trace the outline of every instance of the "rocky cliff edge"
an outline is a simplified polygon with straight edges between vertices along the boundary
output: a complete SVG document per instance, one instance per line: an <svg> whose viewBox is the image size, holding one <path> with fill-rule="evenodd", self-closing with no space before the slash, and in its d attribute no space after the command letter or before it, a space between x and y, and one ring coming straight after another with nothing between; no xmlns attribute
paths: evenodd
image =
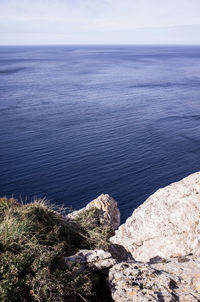
<svg viewBox="0 0 200 302"><path fill-rule="evenodd" d="M159 190L149 197L142 205L137 208L124 224L118 228L110 239L110 252L99 251L94 251L98 267L102 267L109 269L107 279L111 292L113 300L117 302L133 301L138 302L154 301L167 302L179 301L180 302L189 302L200 301L200 256L199 258L200 245L200 172L197 172L179 181ZM116 228L119 223L119 213L116 206L116 202L108 195L102 195L96 200L99 202L92 202L86 208L97 205L100 210L101 217L107 217L102 221ZM124 262L124 250L126 253L126 259ZM85 255L83 262L87 262ZM99 252L102 257L97 257ZM111 208L116 210L114 210L107 212ZM81 255L88 253L83 251ZM80 253L74 259L78 256L80 262ZM90 265L88 259L88 263L83 265ZM102 206L106 203L106 207Z"/></svg>

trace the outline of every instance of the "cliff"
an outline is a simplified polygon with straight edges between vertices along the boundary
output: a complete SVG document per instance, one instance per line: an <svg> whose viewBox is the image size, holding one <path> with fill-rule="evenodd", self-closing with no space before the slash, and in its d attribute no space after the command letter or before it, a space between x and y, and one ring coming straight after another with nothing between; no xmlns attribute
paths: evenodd
<svg viewBox="0 0 200 302"><path fill-rule="evenodd" d="M116 244L123 245L126 250L130 252L133 258L139 261L147 261L151 258L157 256L164 258L183 256L190 253L198 253L200 245L200 173L198 172L189 176L178 182L171 184L164 188L160 189L152 195L140 206L133 212L132 216L128 218L125 224L121 225L116 232L115 236L111 238L111 242Z"/></svg>
<svg viewBox="0 0 200 302"><path fill-rule="evenodd" d="M109 239L114 246L117 254L118 246L122 245L129 254L129 261L118 263L110 269L109 276L109 281L113 299L118 302L133 301L164 301L168 302L172 301L187 302L200 301L200 260L199 256L200 228L200 172L191 175L183 179L164 188L160 189L147 199L142 205L137 208L124 224L119 227L114 236Z"/></svg>
<svg viewBox="0 0 200 302"><path fill-rule="evenodd" d="M198 172L157 191L135 210L123 225L119 226L120 216L116 201L108 195L103 194L91 202L83 209L67 214L62 212L58 213L40 201L26 205L19 204L14 200L0 199L0 250L1 254L0 263L0 300L4 302L16 301L108 301L123 302L127 301L144 302L150 301L171 302L175 301L184 302L200 301L200 260L199 256L200 228L199 222L200 212L200 173ZM26 295L21 299L22 290Z"/></svg>

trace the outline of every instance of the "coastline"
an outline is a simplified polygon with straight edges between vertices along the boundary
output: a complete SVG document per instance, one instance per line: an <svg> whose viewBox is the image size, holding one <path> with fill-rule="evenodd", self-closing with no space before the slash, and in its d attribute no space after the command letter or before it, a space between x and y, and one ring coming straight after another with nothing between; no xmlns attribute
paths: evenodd
<svg viewBox="0 0 200 302"><path fill-rule="evenodd" d="M14 199L0 198L0 227L3 232L0 236L0 251L1 255L0 266L0 297L2 302L15 301L16 297L22 297L22 291L24 301L80 301L114 301L118 302L133 301L143 302L156 300L157 301L195 301L200 298L199 276L200 272L199 243L200 192L200 171L157 191L146 200L142 205L137 208L124 224L120 225L120 214L115 200L107 194L103 194L91 202L83 209L67 214L62 211L56 212L41 199L33 203L22 205Z"/></svg>

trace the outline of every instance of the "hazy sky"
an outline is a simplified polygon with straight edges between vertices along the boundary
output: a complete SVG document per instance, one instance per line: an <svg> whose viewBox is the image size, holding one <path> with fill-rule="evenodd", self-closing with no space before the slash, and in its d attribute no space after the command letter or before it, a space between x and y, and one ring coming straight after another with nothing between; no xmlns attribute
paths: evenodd
<svg viewBox="0 0 200 302"><path fill-rule="evenodd" d="M17 44L200 44L200 0L0 0L0 45Z"/></svg>

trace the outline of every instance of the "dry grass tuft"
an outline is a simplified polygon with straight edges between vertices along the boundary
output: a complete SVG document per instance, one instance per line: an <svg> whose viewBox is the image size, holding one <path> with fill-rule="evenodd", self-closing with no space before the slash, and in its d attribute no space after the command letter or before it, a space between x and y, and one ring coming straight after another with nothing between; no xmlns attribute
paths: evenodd
<svg viewBox="0 0 200 302"><path fill-rule="evenodd" d="M77 266L71 271L66 270L63 257L74 254L80 249L85 248L102 248L107 249L110 232L109 228L100 225L98 218L98 213L93 209L83 213L75 220L71 220L65 216L65 209L61 208L55 211L54 207L45 200L36 200L32 203L26 204L18 203L14 198L8 199L5 197L0 198L0 302L24 301L42 301L70 301L70 297L75 296L84 297L91 296L92 292L92 279L91 272L87 271L81 273Z"/></svg>

